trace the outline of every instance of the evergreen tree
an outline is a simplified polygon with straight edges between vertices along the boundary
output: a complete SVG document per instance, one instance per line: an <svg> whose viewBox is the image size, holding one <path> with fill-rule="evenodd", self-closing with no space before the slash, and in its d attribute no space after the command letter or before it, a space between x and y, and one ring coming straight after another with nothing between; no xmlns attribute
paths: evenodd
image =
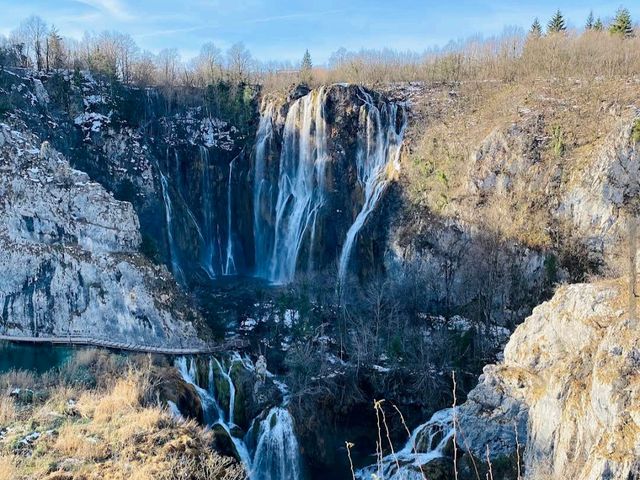
<svg viewBox="0 0 640 480"><path fill-rule="evenodd" d="M304 55L301 63L300 74L300 81L303 83L310 83L312 79L312 68L313 68L311 56L307 48Z"/></svg>
<svg viewBox="0 0 640 480"><path fill-rule="evenodd" d="M590 11L590 13L587 19L587 21L585 27L586 30L592 30L594 27L594 21L595 23L593 11Z"/></svg>
<svg viewBox="0 0 640 480"><path fill-rule="evenodd" d="M537 17L536 16L530 30L530 35L534 37L538 38L542 36L542 28L540 23Z"/></svg>
<svg viewBox="0 0 640 480"><path fill-rule="evenodd" d="M632 21L630 13L628 9L621 7L617 12L614 20L609 29L612 34L619 34L625 37L632 37L634 34Z"/></svg>
<svg viewBox="0 0 640 480"><path fill-rule="evenodd" d="M593 28L596 31L603 31L604 29L604 25L601 19L599 17L595 22Z"/></svg>
<svg viewBox="0 0 640 480"><path fill-rule="evenodd" d="M566 23L564 18L562 14L558 8L558 10L549 22L547 28L548 33L558 33L566 31Z"/></svg>

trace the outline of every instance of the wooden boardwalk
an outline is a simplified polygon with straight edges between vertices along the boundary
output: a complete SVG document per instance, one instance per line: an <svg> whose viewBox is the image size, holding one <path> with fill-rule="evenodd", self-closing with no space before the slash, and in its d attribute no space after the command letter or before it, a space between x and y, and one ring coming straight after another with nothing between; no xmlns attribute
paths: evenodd
<svg viewBox="0 0 640 480"><path fill-rule="evenodd" d="M238 350L246 347L247 343L240 339L222 342L222 343L200 347L175 348L171 347L159 347L129 343L111 341L102 339L78 336L73 335L56 337L42 336L37 337L25 336L16 336L0 335L0 341L5 341L25 343L42 343L58 345L66 345L89 346L105 348L116 350L144 353L150 353L168 355L189 355L212 354L221 353L233 350Z"/></svg>

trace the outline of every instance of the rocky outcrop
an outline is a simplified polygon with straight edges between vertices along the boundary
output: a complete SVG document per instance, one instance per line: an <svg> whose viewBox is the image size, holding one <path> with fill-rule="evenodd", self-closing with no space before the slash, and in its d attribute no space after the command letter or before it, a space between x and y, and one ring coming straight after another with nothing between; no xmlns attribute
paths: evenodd
<svg viewBox="0 0 640 480"><path fill-rule="evenodd" d="M523 461L527 479L574 479L583 480L635 478L640 467L640 338L637 321L630 320L627 314L625 288L622 283L610 281L592 284L577 284L560 288L552 299L536 308L531 316L515 331L505 349L503 362L485 368L478 387L470 393L468 401L460 407L460 446L482 458L489 451L493 458L513 454L516 448L516 430L519 434L518 442L524 449Z"/></svg>
<svg viewBox="0 0 640 480"><path fill-rule="evenodd" d="M141 242L138 219L130 203L118 201L84 173L71 168L67 160L46 142L42 143L18 120L0 124L0 331L2 335L21 337L54 336L78 336L132 344L167 347L198 346L203 344L197 337L196 325L201 322L200 318L189 306L165 268L151 265L137 250Z"/></svg>
<svg viewBox="0 0 640 480"><path fill-rule="evenodd" d="M590 254L596 262L614 264L619 255L617 251L627 234L628 211L637 211L636 199L640 190L640 149L633 135L634 130L640 121L640 114L636 115L621 122L615 130L610 133L593 161L586 170L575 173L569 181L570 188L566 192L557 211L558 217L569 221L574 225L587 246Z"/></svg>

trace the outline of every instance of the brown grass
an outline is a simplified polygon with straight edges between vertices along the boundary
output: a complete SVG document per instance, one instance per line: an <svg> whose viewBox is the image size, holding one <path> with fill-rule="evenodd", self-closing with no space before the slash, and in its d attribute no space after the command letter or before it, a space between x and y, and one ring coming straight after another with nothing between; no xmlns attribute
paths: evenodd
<svg viewBox="0 0 640 480"><path fill-rule="evenodd" d="M101 360L105 372L93 371L98 377L94 383L105 387L87 387L74 382L68 383L64 379L72 373L68 368L58 375L54 373L40 377L28 376L18 372L3 376L2 381L11 388L13 380L23 385L26 377L34 379L38 395L30 402L16 401L4 394L0 394L0 425L11 427L0 441L0 480L42 478L58 479L77 478L155 480L231 480L244 478L244 474L235 461L220 456L211 450L212 434L191 421L177 421L166 409L147 401L147 394L153 387L149 382L148 364L136 360L126 365L119 359L106 360L102 354L84 353L73 364L86 366L86 361ZM26 445L23 441L35 432L41 434ZM122 365L118 372L116 365Z"/></svg>

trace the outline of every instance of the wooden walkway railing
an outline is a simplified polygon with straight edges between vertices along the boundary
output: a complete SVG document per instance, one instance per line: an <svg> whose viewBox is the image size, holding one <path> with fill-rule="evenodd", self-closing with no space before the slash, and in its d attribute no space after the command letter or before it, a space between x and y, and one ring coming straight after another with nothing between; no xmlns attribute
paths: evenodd
<svg viewBox="0 0 640 480"><path fill-rule="evenodd" d="M145 353L152 353L170 355L187 355L212 354L241 349L247 346L247 342L241 339L228 340L218 344L199 347L160 347L130 343L118 342L96 338L86 337L75 335L53 337L45 336L34 337L28 336L18 336L0 335L0 341L5 341L25 343L41 343L65 345L92 346L125 351Z"/></svg>

